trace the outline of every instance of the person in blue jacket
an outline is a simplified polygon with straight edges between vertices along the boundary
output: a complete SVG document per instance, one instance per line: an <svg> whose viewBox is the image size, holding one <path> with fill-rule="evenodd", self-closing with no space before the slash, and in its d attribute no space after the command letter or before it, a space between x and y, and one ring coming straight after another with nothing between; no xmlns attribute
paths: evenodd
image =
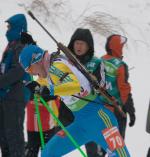
<svg viewBox="0 0 150 157"><path fill-rule="evenodd" d="M20 65L18 61L20 52L25 45L30 43L28 43L28 39L31 36L27 34L27 22L25 16L22 14L17 14L13 16L6 20L7 26L7 30L6 35L8 42L8 44L5 50L2 55L2 58L0 64L0 146L2 154L2 157L24 157L24 135L23 131L24 113L25 106L29 98L29 96L25 95L24 79L30 79L29 75L28 75ZM27 95L30 95L29 91ZM26 91L27 93L27 88Z"/></svg>

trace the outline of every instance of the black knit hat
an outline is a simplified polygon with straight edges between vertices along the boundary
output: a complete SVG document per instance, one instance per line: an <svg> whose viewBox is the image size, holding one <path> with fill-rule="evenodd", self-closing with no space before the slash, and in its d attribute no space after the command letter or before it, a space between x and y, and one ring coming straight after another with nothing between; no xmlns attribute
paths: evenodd
<svg viewBox="0 0 150 157"><path fill-rule="evenodd" d="M94 47L93 38L91 33L89 29L78 28L74 33L71 38L69 45L68 43L68 48L76 55L74 52L73 45L74 47L74 43L77 39L78 40L84 41L88 44L89 48L88 52L82 56L76 56L82 63L84 59L85 62L89 61L93 56L94 54Z"/></svg>

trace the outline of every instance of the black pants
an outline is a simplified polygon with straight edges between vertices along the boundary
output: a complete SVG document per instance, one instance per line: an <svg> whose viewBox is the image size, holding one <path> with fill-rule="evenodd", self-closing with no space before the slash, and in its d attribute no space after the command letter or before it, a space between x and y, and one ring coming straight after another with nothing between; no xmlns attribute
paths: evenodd
<svg viewBox="0 0 150 157"><path fill-rule="evenodd" d="M38 157L39 150L41 146L40 132L32 132L28 131L27 134L28 135L28 139L25 150L25 157ZM57 128L54 128L48 131L43 132L44 137L44 141L46 144L49 140L50 139L61 129L59 127L55 127Z"/></svg>
<svg viewBox="0 0 150 157"><path fill-rule="evenodd" d="M24 157L24 136L23 131L24 113L25 104L24 103L8 102L4 102L0 101L0 146L2 154L2 157Z"/></svg>
<svg viewBox="0 0 150 157"><path fill-rule="evenodd" d="M90 142L85 145L85 146L87 154L88 157L105 157L106 153L106 152L95 143L94 142ZM125 136L125 132L126 128L127 120L126 118L119 116L121 115L116 114L117 122L118 120L119 129L120 133L124 140Z"/></svg>

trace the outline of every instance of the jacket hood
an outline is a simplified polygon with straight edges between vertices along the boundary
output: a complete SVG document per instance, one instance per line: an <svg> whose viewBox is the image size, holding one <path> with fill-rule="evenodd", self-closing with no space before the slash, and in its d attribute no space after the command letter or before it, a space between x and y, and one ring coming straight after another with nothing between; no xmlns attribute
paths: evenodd
<svg viewBox="0 0 150 157"><path fill-rule="evenodd" d="M122 58L123 52L123 47L126 42L127 42L127 38L123 36L115 34L113 36L112 34L109 38L108 36L105 47L108 54L118 58Z"/></svg>
<svg viewBox="0 0 150 157"><path fill-rule="evenodd" d="M21 38L21 32L27 32L27 25L26 16L25 18L24 14L17 14L13 16L6 20L5 22L8 22L10 24L10 28L6 33L7 40L10 42L10 41L17 40Z"/></svg>
<svg viewBox="0 0 150 157"><path fill-rule="evenodd" d="M87 62L93 57L94 53L94 44L92 35L89 29L78 28L74 33L71 38L70 43L69 41L68 47L75 55L80 61L80 62L84 64L85 63ZM77 39L78 40L84 41L88 44L89 48L88 52L85 54L81 56L77 56L74 52L73 45L74 47L74 43Z"/></svg>

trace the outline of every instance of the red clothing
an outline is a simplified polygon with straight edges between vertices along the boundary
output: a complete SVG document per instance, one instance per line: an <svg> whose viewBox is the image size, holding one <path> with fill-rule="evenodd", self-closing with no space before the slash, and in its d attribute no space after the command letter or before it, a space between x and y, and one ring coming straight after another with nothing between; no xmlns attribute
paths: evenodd
<svg viewBox="0 0 150 157"><path fill-rule="evenodd" d="M102 58L106 59L110 59L114 57L119 58L117 59L121 59L123 54L123 49L124 45L127 41L127 38L120 35L115 34L111 36L107 39L106 46L106 50L108 54L104 55ZM123 104L125 104L128 98L128 96L131 91L131 87L128 81L128 68L127 70L126 65L122 65L118 68L117 73L117 87L120 93L121 101L122 99Z"/></svg>
<svg viewBox="0 0 150 157"><path fill-rule="evenodd" d="M37 131L37 132L39 131L37 118L37 114L35 108L34 101L30 101L27 106L27 131ZM43 131L47 131L51 129L58 124L53 120L53 118L44 106L42 104L38 106L39 108L40 116L42 125L42 129ZM52 101L49 105L53 110L56 116L57 114L57 117L59 113L58 112L60 105L59 100L54 100L56 101Z"/></svg>
<svg viewBox="0 0 150 157"><path fill-rule="evenodd" d="M123 65L119 67L117 71L117 86L120 93L121 101L122 99L123 104L125 104L128 98L128 96L131 91L131 87L128 81L125 80L127 80L126 75L126 70L125 65ZM105 55L101 58L108 59L114 58L114 56L109 55Z"/></svg>

